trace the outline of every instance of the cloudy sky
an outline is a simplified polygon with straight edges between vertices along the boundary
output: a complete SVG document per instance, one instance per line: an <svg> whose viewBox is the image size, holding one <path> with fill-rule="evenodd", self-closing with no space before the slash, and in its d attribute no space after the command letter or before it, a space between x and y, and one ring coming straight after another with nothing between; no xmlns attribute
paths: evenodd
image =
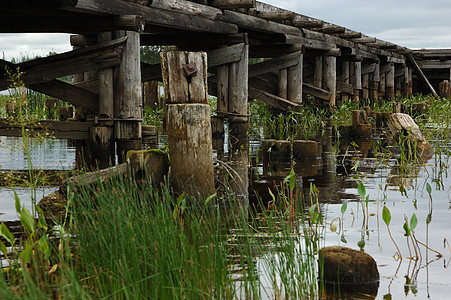
<svg viewBox="0 0 451 300"><path fill-rule="evenodd" d="M451 2L447 0L359 0L262 0L264 2L332 23L388 41L410 48L451 48ZM0 58L5 58L9 60L13 57L18 58L25 56L46 55L49 51L62 52L70 50L69 36L60 34L0 34Z"/></svg>

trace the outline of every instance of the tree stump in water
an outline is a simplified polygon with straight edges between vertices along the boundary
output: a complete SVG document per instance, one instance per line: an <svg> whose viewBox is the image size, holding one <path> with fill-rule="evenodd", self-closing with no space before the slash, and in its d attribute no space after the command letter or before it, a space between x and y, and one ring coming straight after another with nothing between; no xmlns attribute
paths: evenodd
<svg viewBox="0 0 451 300"><path fill-rule="evenodd" d="M428 156L432 154L433 150L431 146L427 140L423 136L419 128L419 127L409 115L401 113L394 113L389 116L388 121L388 125L395 141L398 142L404 143L404 141L408 142L409 149L415 149L417 153L423 156ZM401 146L405 146L402 143Z"/></svg>

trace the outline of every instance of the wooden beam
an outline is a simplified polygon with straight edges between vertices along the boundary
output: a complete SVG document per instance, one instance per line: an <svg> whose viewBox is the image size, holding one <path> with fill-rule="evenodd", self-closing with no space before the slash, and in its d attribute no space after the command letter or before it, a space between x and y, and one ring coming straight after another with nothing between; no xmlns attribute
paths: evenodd
<svg viewBox="0 0 451 300"><path fill-rule="evenodd" d="M250 54L249 52L250 57L255 58L263 58L274 57L282 55L300 51L304 51L304 46L300 44L287 45L279 44L273 44L269 45L252 45L250 48Z"/></svg>
<svg viewBox="0 0 451 300"><path fill-rule="evenodd" d="M26 21L18 22L18 16L2 16L0 19L0 33L38 33L42 32L51 33L96 33L101 31L122 30L128 30L140 32L144 31L144 17L135 15L115 16L95 16L91 15L55 16L48 17L44 16L27 15L22 18Z"/></svg>
<svg viewBox="0 0 451 300"><path fill-rule="evenodd" d="M292 23L293 26L304 28L320 28L323 26L324 22L321 20L294 20Z"/></svg>
<svg viewBox="0 0 451 300"><path fill-rule="evenodd" d="M295 27L290 26L266 20L260 18L239 13L226 10L223 15L218 15L217 20L229 23L235 24L239 27L243 29L256 31L270 33L281 33L293 35L298 36L302 34L301 30Z"/></svg>
<svg viewBox="0 0 451 300"><path fill-rule="evenodd" d="M70 103L74 105L78 105L83 107L92 112L98 112L98 97L96 94L62 81L54 79L47 82L30 85L27 87L37 92L45 94L52 97L57 98ZM17 65L0 59L0 68L7 66L11 69L15 69Z"/></svg>
<svg viewBox="0 0 451 300"><path fill-rule="evenodd" d="M336 84L337 93L338 92L350 94L353 94L354 92L353 88L351 84L340 81L337 81Z"/></svg>
<svg viewBox="0 0 451 300"><path fill-rule="evenodd" d="M189 32L185 32L187 33L170 34L165 33L161 34L144 34L140 35L140 40L141 46L154 45L175 45L183 47L184 46L197 46L202 47L209 46L232 45L248 42L247 38L247 34L242 33L234 34L221 34L207 33Z"/></svg>
<svg viewBox="0 0 451 300"><path fill-rule="evenodd" d="M111 67L119 64L121 59L121 55L124 45L127 40L126 38L122 38L97 46L93 46L71 51L56 55L24 62L16 65L23 74L20 79L27 85L45 82L60 77L88 71ZM10 84L8 76L3 74L0 78L0 90L7 89Z"/></svg>
<svg viewBox="0 0 451 300"><path fill-rule="evenodd" d="M276 21L293 20L295 13L290 11L274 11L270 12L262 11L257 11L257 17L268 20L272 21Z"/></svg>
<svg viewBox="0 0 451 300"><path fill-rule="evenodd" d="M24 0L14 1L8 0L10 1L3 1L2 6L11 7L22 8L26 7L37 8L58 8L73 7L77 4L78 0L42 0L38 1L30 0Z"/></svg>
<svg viewBox="0 0 451 300"><path fill-rule="evenodd" d="M263 74L275 71L293 66L298 64L302 52L296 52L280 57L269 60L253 65L249 65L249 77L254 77Z"/></svg>
<svg viewBox="0 0 451 300"><path fill-rule="evenodd" d="M260 89L249 86L249 97L255 99L256 99L279 109L287 111L288 110L292 110L299 106L299 104L290 101L274 95L261 90Z"/></svg>
<svg viewBox="0 0 451 300"><path fill-rule="evenodd" d="M327 34L342 34L346 32L346 31L345 27L339 26L325 26L317 30L319 31L319 32Z"/></svg>
<svg viewBox="0 0 451 300"><path fill-rule="evenodd" d="M315 86L311 84L303 82L303 93L325 100L330 101L332 93L326 90Z"/></svg>
<svg viewBox="0 0 451 300"><path fill-rule="evenodd" d="M247 8L255 8L256 4L256 0L210 0L208 5L222 9L228 9Z"/></svg>
<svg viewBox="0 0 451 300"><path fill-rule="evenodd" d="M209 68L239 61L241 58L245 43L235 45L210 51L207 52L208 62L208 66Z"/></svg>
<svg viewBox="0 0 451 300"><path fill-rule="evenodd" d="M86 10L96 14L123 15L128 15L133 14L138 15L142 15L148 25L153 25L193 31L220 33L237 33L238 29L236 25L214 20L207 19L201 16L202 12L208 9L208 6L200 5L203 9L198 11L199 16L194 13L188 14L193 9L186 8L185 13L182 11L174 11L145 6L120 0L109 0L107 6L104 0L78 0L76 10ZM165 4L168 1L159 1L159 3ZM212 17L216 17L215 13ZM157 1L154 2L156 6Z"/></svg>
<svg viewBox="0 0 451 300"><path fill-rule="evenodd" d="M411 65L413 69L419 78L421 82L423 82L428 88L432 94L436 97L438 97L438 95L433 87L430 83L426 76L425 76L423 72L412 55L410 54L406 54L405 56Z"/></svg>
<svg viewBox="0 0 451 300"><path fill-rule="evenodd" d="M372 63L374 64L364 64L362 65L362 69L361 74L364 75L371 73L373 73L374 72L376 67L376 63Z"/></svg>

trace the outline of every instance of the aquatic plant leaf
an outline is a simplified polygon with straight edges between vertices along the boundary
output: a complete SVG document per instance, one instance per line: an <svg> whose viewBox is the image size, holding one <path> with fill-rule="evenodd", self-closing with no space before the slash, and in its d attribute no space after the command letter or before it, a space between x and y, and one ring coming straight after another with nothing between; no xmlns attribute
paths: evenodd
<svg viewBox="0 0 451 300"><path fill-rule="evenodd" d="M330 224L330 228L331 232L336 232L337 228L337 226L333 224Z"/></svg>
<svg viewBox="0 0 451 300"><path fill-rule="evenodd" d="M344 235L342 235L341 238L341 242L346 243L347 243L347 241Z"/></svg>
<svg viewBox="0 0 451 300"><path fill-rule="evenodd" d="M410 236L410 230L409 226L407 222L407 218L403 226L404 231L405 229L405 234L406 236Z"/></svg>
<svg viewBox="0 0 451 300"><path fill-rule="evenodd" d="M37 246L39 251L45 254L49 252L50 247L49 246L48 236L47 235L43 235L38 241Z"/></svg>
<svg viewBox="0 0 451 300"><path fill-rule="evenodd" d="M365 188L363 184L363 182L359 182L358 188L358 192L361 198L365 198L366 194L366 192Z"/></svg>
<svg viewBox="0 0 451 300"><path fill-rule="evenodd" d="M7 255L8 253L6 245L1 241L0 242L0 250L4 253L2 254Z"/></svg>
<svg viewBox="0 0 451 300"><path fill-rule="evenodd" d="M384 204L382 215L383 221L385 222L387 226L390 224L391 219L391 215L389 210Z"/></svg>
<svg viewBox="0 0 451 300"><path fill-rule="evenodd" d="M49 275L53 273L57 270L58 266L58 264L54 264L56 265L53 265L51 269L50 269L48 273Z"/></svg>
<svg viewBox="0 0 451 300"><path fill-rule="evenodd" d="M295 174L293 168L292 168L290 172L289 187L291 191L293 191L295 187Z"/></svg>
<svg viewBox="0 0 451 300"><path fill-rule="evenodd" d="M362 238L357 244L361 251L363 251L366 244L364 238L363 240L363 236Z"/></svg>
<svg viewBox="0 0 451 300"><path fill-rule="evenodd" d="M432 189L429 183L426 183L426 189L429 195L431 194L432 190Z"/></svg>
<svg viewBox="0 0 451 300"><path fill-rule="evenodd" d="M10 231L5 224L5 223L2 222L0 226L0 236L4 237L7 241L9 243L13 246L14 246L15 240L13 235Z"/></svg>
<svg viewBox="0 0 451 300"><path fill-rule="evenodd" d="M415 213L413 213L413 214L410 221L410 227L411 231L414 231L415 227L416 228L418 221L418 220Z"/></svg>
<svg viewBox="0 0 451 300"><path fill-rule="evenodd" d="M426 222L428 224L431 222L432 218L432 213L430 213L427 215Z"/></svg>
<svg viewBox="0 0 451 300"><path fill-rule="evenodd" d="M21 209L20 200L16 191L14 190L15 206L15 207L17 214L20 214Z"/></svg>
<svg viewBox="0 0 451 300"><path fill-rule="evenodd" d="M208 205L211 200L216 196L216 193L211 195L205 199L205 205Z"/></svg>
<svg viewBox="0 0 451 300"><path fill-rule="evenodd" d="M341 213L344 214L346 212L347 208L347 202L344 202L341 207Z"/></svg>
<svg viewBox="0 0 451 300"><path fill-rule="evenodd" d="M31 254L34 247L35 246L31 243L29 243L28 240L25 247L22 251L19 256L22 261L23 265L26 265L28 262Z"/></svg>
<svg viewBox="0 0 451 300"><path fill-rule="evenodd" d="M38 224L39 228L44 229L42 230L47 230L48 228L47 224L45 220L44 214L42 210L39 206L36 206L36 210L37 210L39 216L38 220Z"/></svg>
<svg viewBox="0 0 451 300"><path fill-rule="evenodd" d="M20 221L23 227L29 231L30 233L34 234L35 230L35 222L29 210L24 207L21 209L20 216Z"/></svg>

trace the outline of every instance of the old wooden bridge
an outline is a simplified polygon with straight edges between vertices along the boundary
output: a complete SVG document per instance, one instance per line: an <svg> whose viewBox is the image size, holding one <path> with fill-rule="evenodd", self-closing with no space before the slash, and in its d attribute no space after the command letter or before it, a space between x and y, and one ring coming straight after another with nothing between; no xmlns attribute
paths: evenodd
<svg viewBox="0 0 451 300"><path fill-rule="evenodd" d="M28 88L71 103L76 107L76 121L52 123L50 127L58 137L76 139L83 145L89 145L94 159L104 168L111 163L116 149L118 153L132 149L140 149L143 136L152 134L151 129L142 126L143 93L142 83L162 79L162 66L140 62L140 45L163 45L172 50L194 52L203 51L207 53L204 66L202 58L197 61L183 55L166 59L179 60L179 67L194 61L201 74L188 81L189 85L183 95L174 96L167 90L165 103L205 103L207 94L217 96L219 125L223 117L228 119L232 134L241 135L247 128L249 99L257 99L282 110L293 110L311 96L318 104L335 106L340 99L367 99L373 102L383 99L392 99L399 94L408 96L415 92L436 93L440 81L450 80L451 50L416 51L330 23L252 0L108 0L47 0L41 1L21 0L3 1L0 13L0 32L7 33L57 32L74 34L70 40L74 50L69 52L16 64L1 60L0 67L20 68L22 79ZM190 91L195 82L208 80L208 91L196 98ZM6 90L10 84L3 71L0 75L0 90ZM74 74L74 82L68 83L56 78ZM1 135L14 135L13 131L1 125ZM250 58L261 58L259 63L249 64ZM178 84L176 74L170 80ZM208 75L203 69L208 67Z"/></svg>

